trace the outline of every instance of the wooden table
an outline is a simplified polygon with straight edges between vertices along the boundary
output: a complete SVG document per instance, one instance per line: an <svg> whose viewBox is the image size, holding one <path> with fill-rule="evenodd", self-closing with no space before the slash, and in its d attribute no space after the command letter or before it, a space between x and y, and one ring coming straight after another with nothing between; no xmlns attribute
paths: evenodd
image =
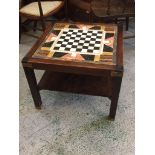
<svg viewBox="0 0 155 155"><path fill-rule="evenodd" d="M54 27L50 24L44 33L40 38L34 45L28 53L23 59L22 62L26 77L31 91L35 106L37 109L41 109L42 102L40 95L40 90L50 90L70 92L77 93L100 96L107 97L111 100L111 104L110 109L109 118L114 119L116 112L119 95L123 73L123 39L122 26L113 25L96 24L91 25L87 24L84 24L55 23ZM44 74L39 82L37 83L35 75L34 70L45 70Z"/></svg>

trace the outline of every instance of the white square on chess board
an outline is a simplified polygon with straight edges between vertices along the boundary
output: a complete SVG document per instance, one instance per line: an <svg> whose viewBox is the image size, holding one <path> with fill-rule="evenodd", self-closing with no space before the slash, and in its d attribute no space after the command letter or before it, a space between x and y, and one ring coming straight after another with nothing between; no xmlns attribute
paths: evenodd
<svg viewBox="0 0 155 155"><path fill-rule="evenodd" d="M81 36L82 34L82 32L79 32L76 34Z"/></svg>
<svg viewBox="0 0 155 155"><path fill-rule="evenodd" d="M68 48L69 48L73 47L70 45L65 46Z"/></svg>
<svg viewBox="0 0 155 155"><path fill-rule="evenodd" d="M65 37L65 39L70 39L70 37Z"/></svg>
<svg viewBox="0 0 155 155"><path fill-rule="evenodd" d="M96 37L97 36L92 36L90 37L95 39Z"/></svg>
<svg viewBox="0 0 155 155"><path fill-rule="evenodd" d="M84 43L85 41L84 40L80 40L79 43Z"/></svg>
<svg viewBox="0 0 155 155"><path fill-rule="evenodd" d="M74 29L73 32L78 32L78 29Z"/></svg>
<svg viewBox="0 0 155 155"><path fill-rule="evenodd" d="M70 35L74 32L69 32L66 34L70 34Z"/></svg>
<svg viewBox="0 0 155 155"><path fill-rule="evenodd" d="M73 43L75 41L72 39L70 39L69 42ZM68 43L67 42L67 44L68 44Z"/></svg>
<svg viewBox="0 0 155 155"><path fill-rule="evenodd" d="M73 45L78 45L78 43L77 42L73 42Z"/></svg>
<svg viewBox="0 0 155 155"><path fill-rule="evenodd" d="M63 42L64 45L67 45L69 43L67 42ZM71 43L71 40L70 41Z"/></svg>
<svg viewBox="0 0 155 155"><path fill-rule="evenodd" d="M65 49L65 47L60 47L59 50L64 51Z"/></svg>
<svg viewBox="0 0 155 155"><path fill-rule="evenodd" d="M91 40L91 38L87 38L84 40L89 41Z"/></svg>
<svg viewBox="0 0 155 155"><path fill-rule="evenodd" d="M72 52L76 52L76 48L71 48L70 51Z"/></svg>
<svg viewBox="0 0 155 155"><path fill-rule="evenodd" d="M76 35L74 34L72 35L70 36L72 37L76 37Z"/></svg>
<svg viewBox="0 0 155 155"><path fill-rule="evenodd" d="M80 37L76 37L76 40L80 40L81 38Z"/></svg>

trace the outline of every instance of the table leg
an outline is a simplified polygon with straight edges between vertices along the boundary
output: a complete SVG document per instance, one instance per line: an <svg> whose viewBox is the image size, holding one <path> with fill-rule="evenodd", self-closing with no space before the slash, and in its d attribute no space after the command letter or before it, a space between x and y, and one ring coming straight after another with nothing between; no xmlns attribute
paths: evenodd
<svg viewBox="0 0 155 155"><path fill-rule="evenodd" d="M34 101L35 106L37 109L41 109L41 105L42 103L41 98L37 84L36 77L35 76L34 69L28 68L29 67L24 67L24 71L28 82L31 93Z"/></svg>
<svg viewBox="0 0 155 155"><path fill-rule="evenodd" d="M129 23L129 17L126 17L126 31L128 31Z"/></svg>
<svg viewBox="0 0 155 155"><path fill-rule="evenodd" d="M68 21L69 20L68 15L68 0L65 0L65 17L66 19L64 20Z"/></svg>
<svg viewBox="0 0 155 155"><path fill-rule="evenodd" d="M111 78L112 82L112 92L111 101L111 105L110 109L109 118L114 120L115 118L117 107L118 101L120 90L122 79L122 77L113 77Z"/></svg>

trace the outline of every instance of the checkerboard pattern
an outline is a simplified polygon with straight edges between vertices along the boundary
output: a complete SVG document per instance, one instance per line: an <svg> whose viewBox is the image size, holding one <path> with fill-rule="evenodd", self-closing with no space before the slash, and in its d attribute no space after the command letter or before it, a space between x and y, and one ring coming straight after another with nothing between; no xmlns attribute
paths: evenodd
<svg viewBox="0 0 155 155"><path fill-rule="evenodd" d="M64 29L61 34L58 40L57 40L52 48L52 50L62 52L76 52L85 53L100 54L103 50L102 41L104 36L104 32L100 30L90 30L72 29Z"/></svg>
<svg viewBox="0 0 155 155"><path fill-rule="evenodd" d="M37 58L54 59L66 61L74 61L85 62L83 61L92 62L97 62L104 63L109 65L113 65L116 61L116 57L117 37L117 26L111 25L99 25L95 24L95 25L91 24L85 25L87 24L81 24L59 23L55 23L52 29L46 37L42 44L33 55L33 57Z"/></svg>

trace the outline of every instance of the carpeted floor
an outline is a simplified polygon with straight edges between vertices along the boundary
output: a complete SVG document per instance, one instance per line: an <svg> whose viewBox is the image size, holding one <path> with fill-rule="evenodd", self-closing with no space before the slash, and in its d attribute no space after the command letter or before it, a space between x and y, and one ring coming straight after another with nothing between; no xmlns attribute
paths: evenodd
<svg viewBox="0 0 155 155"><path fill-rule="evenodd" d="M135 63L134 38L125 40L124 41L124 64L125 70L120 94L117 112L115 121L112 122L105 119L109 112L110 102L107 98L76 94L59 92L41 91L41 95L43 103L42 110L36 110L34 107L32 97L20 62L20 134L20 155L134 155L134 112L134 97L135 91L134 87L135 79ZM34 38L22 35L21 43L19 47L20 57L20 61L32 46L36 40ZM134 22L130 22L129 33L134 33ZM42 71L36 72L38 80L41 77Z"/></svg>

